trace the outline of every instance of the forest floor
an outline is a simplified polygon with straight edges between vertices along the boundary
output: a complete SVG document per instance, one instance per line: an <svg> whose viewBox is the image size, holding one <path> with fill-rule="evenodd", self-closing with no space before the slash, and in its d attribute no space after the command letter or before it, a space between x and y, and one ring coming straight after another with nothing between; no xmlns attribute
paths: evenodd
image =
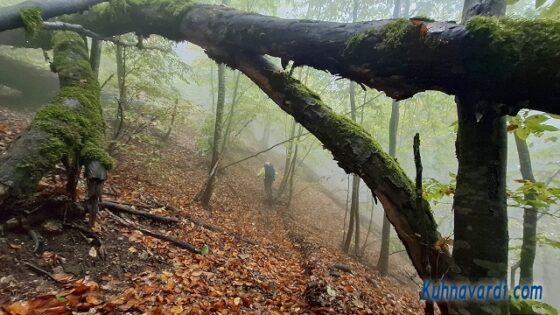
<svg viewBox="0 0 560 315"><path fill-rule="evenodd" d="M44 224L43 229L56 233L43 234L48 241L37 254L33 254L33 242L27 234L9 234L0 240L0 314L106 314L416 314L423 313L423 305L418 298L418 290L391 277L382 277L373 269L342 253L328 236L329 232L306 226L307 219L298 217L309 205L296 203L290 211L281 204L268 206L264 200L261 180L256 177L256 164L229 169L221 178L213 199L212 211L204 210L193 200L206 177L206 159L194 152L192 138L181 137L182 141L174 141L158 147L138 146L128 149L105 185L106 199L137 205L158 215L177 218L180 223L172 225L155 223L145 218L127 217L147 228L189 243L198 248L209 247L208 255L195 254L121 224L107 211L100 211L94 230L101 238L106 255L79 231L67 228L57 229L57 222ZM0 109L0 153L30 121L31 116ZM40 184L38 195L52 196L63 191L63 176L55 175ZM216 231L201 226L200 221L222 228ZM43 272L31 269L30 265L40 267Z"/></svg>

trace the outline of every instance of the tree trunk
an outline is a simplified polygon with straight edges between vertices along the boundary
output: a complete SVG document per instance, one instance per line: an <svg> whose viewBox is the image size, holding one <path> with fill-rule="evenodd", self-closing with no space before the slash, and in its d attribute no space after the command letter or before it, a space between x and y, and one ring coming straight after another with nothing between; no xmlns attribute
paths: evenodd
<svg viewBox="0 0 560 315"><path fill-rule="evenodd" d="M61 89L52 102L41 109L36 115L30 127L14 142L10 146L7 151L0 159L0 203L10 197L33 192L39 180L55 167L66 156L78 156L80 165L90 165L96 162L105 169L110 169L112 165L112 159L103 149L105 126L99 99L100 95L99 86L91 70L88 53L83 40L79 35L69 32L55 32L53 37L54 53L53 70L58 73Z"/></svg>
<svg viewBox="0 0 560 315"><path fill-rule="evenodd" d="M291 166L293 157L293 153L295 145L294 140L287 142L286 152L286 156L283 175L279 185L278 195L279 197L283 195L286 189L290 175ZM297 124L294 119L291 123L290 133L288 139L295 139L295 136Z"/></svg>
<svg viewBox="0 0 560 315"><path fill-rule="evenodd" d="M388 275L389 259L390 237L390 223L386 216L384 216L382 230L381 244L380 253L377 265L377 268L382 275ZM393 100L392 106L392 110L390 119L389 132L389 155L394 158L396 157L397 139L398 126L400 117L399 110L399 102Z"/></svg>
<svg viewBox="0 0 560 315"><path fill-rule="evenodd" d="M520 276L519 283L533 285L533 266L536 254L536 245L537 217L539 209L528 205L524 208L523 227L523 240L521 250L520 262L519 266L520 270ZM535 178L532 169L530 153L526 140L521 139L516 135L514 135L520 164L520 169L523 180L535 182ZM534 194L530 193L525 195L526 201L534 200Z"/></svg>
<svg viewBox="0 0 560 315"><path fill-rule="evenodd" d="M238 70L235 77L234 90L233 88L232 98L228 115L226 123L226 127L223 136L223 140L222 145L220 151L220 155L223 156L226 150L228 142L230 137L231 129L235 112L235 108L239 101L242 95L238 96L239 92L239 86L241 74Z"/></svg>
<svg viewBox="0 0 560 315"><path fill-rule="evenodd" d="M101 60L103 42L100 40L96 39L92 39L92 42L90 54L90 64L92 68L93 74L96 79L98 79Z"/></svg>
<svg viewBox="0 0 560 315"><path fill-rule="evenodd" d="M457 184L453 206L454 212L454 235L453 258L459 270L450 275L451 279L479 284L484 283L498 284L502 281L507 282L508 248L508 227L506 185L507 159L507 137L505 117L496 109L500 106L479 98L472 90L470 94L456 96L458 115L458 131L456 143L456 151L458 162ZM473 301L451 303L452 309L459 313L466 311L472 314L509 314L509 301L492 301L486 305ZM477 10L469 10L468 3L475 6L472 2L466 1L463 22L475 15L493 15L500 12L505 13L505 1L479 1ZM498 7L503 7L503 10L496 11Z"/></svg>
<svg viewBox="0 0 560 315"><path fill-rule="evenodd" d="M381 243L379 258L377 264L377 268L382 275L388 275L389 259L390 235L390 223L386 216L383 216ZM389 127L389 155L394 158L396 158L397 139L397 135L400 116L400 107L398 101L393 101ZM393 14L393 18L397 18L401 16L401 0L395 0ZM405 6L404 17L408 16L408 12L410 1L406 0Z"/></svg>
<svg viewBox="0 0 560 315"><path fill-rule="evenodd" d="M222 133L223 117L225 101L225 65L221 63L218 66L218 95L217 99L215 120L212 150L212 157L207 181L203 191L201 192L200 199L201 203L204 208L209 208L214 189L216 178L218 165L220 158L220 150L222 139Z"/></svg>
<svg viewBox="0 0 560 315"><path fill-rule="evenodd" d="M37 8L41 11L42 18L46 20L50 18L66 14L77 13L88 9L92 6L103 2L107 2L109 0L44 0L40 1L26 1L7 7L3 7L0 13L0 31L8 30L26 26L20 15L21 10Z"/></svg>
<svg viewBox="0 0 560 315"><path fill-rule="evenodd" d="M453 205L454 213L454 237L453 258L460 270L455 280L480 283L498 283L503 280L507 280L508 242L506 183L507 141L505 117L488 114L480 118L472 110L477 104L473 102L457 97L459 126L456 147L459 164L457 179L457 186ZM489 310L489 306L482 307L481 303L471 302L456 307L467 309L473 314L499 313L500 309ZM507 314L507 302L499 305L503 314Z"/></svg>
<svg viewBox="0 0 560 315"><path fill-rule="evenodd" d="M116 45L116 57L117 75L119 90L119 101L121 105L124 109L128 109L128 97L126 81L127 71L126 66L127 68L126 59L126 48L121 45Z"/></svg>

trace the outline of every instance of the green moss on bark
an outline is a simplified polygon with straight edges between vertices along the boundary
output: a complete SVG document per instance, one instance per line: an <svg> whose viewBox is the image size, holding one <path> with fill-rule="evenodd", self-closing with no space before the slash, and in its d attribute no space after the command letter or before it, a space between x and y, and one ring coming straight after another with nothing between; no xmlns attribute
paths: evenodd
<svg viewBox="0 0 560 315"><path fill-rule="evenodd" d="M466 26L473 44L484 46L484 48L474 61L468 64L469 70L488 75L489 78L495 79L504 78L510 76L514 70L522 70L533 75L538 76L542 73L550 72L551 67L557 68L560 63L560 22L549 20L522 20L507 18L483 17L474 17L467 22Z"/></svg>
<svg viewBox="0 0 560 315"><path fill-rule="evenodd" d="M26 33L30 38L34 38L39 32L42 28L43 21L42 16L42 11L38 8L32 8L28 9L20 11L20 16L23 22Z"/></svg>
<svg viewBox="0 0 560 315"><path fill-rule="evenodd" d="M363 33L354 36L349 39L346 44L346 52L349 53L353 51L361 45L365 41L372 38L376 39L378 48L398 48L402 46L402 43L407 41L411 38L417 38L420 34L420 28L411 23L409 19L400 18L393 21L380 28L375 28Z"/></svg>
<svg viewBox="0 0 560 315"><path fill-rule="evenodd" d="M63 156L71 152L75 152L79 154L80 163L84 165L95 160L100 161L105 168L112 169L113 161L104 149L105 128L100 101L100 89L97 81L94 77L88 59L88 55L82 38L77 34L69 32L57 32L53 37L54 52L55 57L51 66L53 70L59 74L62 88L53 101L37 113L32 125L48 133L51 137L41 149L42 155L50 159L58 160Z"/></svg>
<svg viewBox="0 0 560 315"><path fill-rule="evenodd" d="M84 14L71 16L66 19L67 21L80 24L92 29L102 34L115 34L115 30L135 32L144 35L157 34L176 41L182 40L182 37L180 28L183 17L191 7L194 2L187 0L114 0L110 2L97 5ZM103 24L99 21L105 21Z"/></svg>

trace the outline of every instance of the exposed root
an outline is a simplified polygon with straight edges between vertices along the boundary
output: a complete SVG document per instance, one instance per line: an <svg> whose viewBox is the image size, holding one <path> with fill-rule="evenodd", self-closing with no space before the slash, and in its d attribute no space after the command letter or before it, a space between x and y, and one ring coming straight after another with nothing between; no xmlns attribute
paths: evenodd
<svg viewBox="0 0 560 315"><path fill-rule="evenodd" d="M77 230L88 237L88 238L92 240L93 244L98 248L96 248L99 255L102 260L105 260L107 256L107 253L104 245L103 242L99 236L91 230L75 224L68 224L64 223L63 226L71 228Z"/></svg>
<svg viewBox="0 0 560 315"><path fill-rule="evenodd" d="M33 229L29 229L28 232L29 236L30 235L34 242L34 246L33 251L34 253L38 253L40 249L43 244L46 244L46 239L36 231Z"/></svg>

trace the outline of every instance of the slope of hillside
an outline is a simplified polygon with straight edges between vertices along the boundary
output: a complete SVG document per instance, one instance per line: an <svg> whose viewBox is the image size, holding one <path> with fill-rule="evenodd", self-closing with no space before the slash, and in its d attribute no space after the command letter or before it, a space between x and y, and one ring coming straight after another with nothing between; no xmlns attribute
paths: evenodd
<svg viewBox="0 0 560 315"><path fill-rule="evenodd" d="M208 255L196 254L122 225L122 221L107 211L101 211L95 230L103 242L106 255L104 260L100 249L87 241L88 237L65 227L60 234L46 235L47 243L37 255L32 255L33 241L25 234L9 234L0 240L0 303L4 304L3 311L9 314L65 314L73 311L88 314L102 313L153 314L308 314L314 313L335 314L416 314L424 312L417 293L391 278L382 278L376 273L344 255L333 246L321 246L321 231L302 228L297 216L280 205L268 206L264 203L261 181L255 177L253 166L232 169L222 176L216 191L212 211L206 211L192 200L205 180L206 160L193 152L191 136L179 135L176 140L160 147L135 147L126 153L106 184L106 199L127 203L161 216L177 218L179 222L173 225L155 223L145 218L124 216L126 220L139 222L143 227L189 243L199 249L209 247ZM15 113L1 110L0 143L7 143L25 124L26 118ZM39 195L50 196L60 191L63 184L59 175L46 180ZM39 266L43 272L31 269L28 265Z"/></svg>

